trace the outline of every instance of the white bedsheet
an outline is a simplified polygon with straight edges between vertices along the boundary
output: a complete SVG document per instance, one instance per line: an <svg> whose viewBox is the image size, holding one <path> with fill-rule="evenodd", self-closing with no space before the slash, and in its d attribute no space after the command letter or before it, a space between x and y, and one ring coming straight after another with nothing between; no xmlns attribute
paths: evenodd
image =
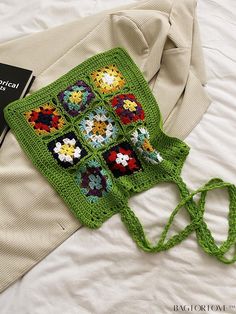
<svg viewBox="0 0 236 314"><path fill-rule="evenodd" d="M224 265L204 253L198 246L194 234L177 247L157 255L149 255L138 250L122 225L119 215L115 215L98 230L94 231L82 228L36 266L22 278L0 295L0 314L83 314L87 313L118 314L155 314L174 313L174 305L226 305L225 313L236 313L236 265ZM213 100L209 109L199 124L185 140L192 148L183 170L183 177L190 188L196 189L213 177L218 177L236 184L236 142L235 138L236 116L236 0L199 0L198 13L207 71L208 81L206 88ZM126 0L86 0L38 0L31 1L1 0L0 38L1 42L50 27L114 6L130 2ZM133 198L130 203L144 224L151 239L155 239L178 200L178 196L175 187L162 184ZM227 194L223 191L209 194L205 216L219 243L224 239L227 231ZM183 227L188 222L183 210L176 221L176 228ZM202 313L198 307L190 313ZM213 309L204 313L219 313Z"/></svg>

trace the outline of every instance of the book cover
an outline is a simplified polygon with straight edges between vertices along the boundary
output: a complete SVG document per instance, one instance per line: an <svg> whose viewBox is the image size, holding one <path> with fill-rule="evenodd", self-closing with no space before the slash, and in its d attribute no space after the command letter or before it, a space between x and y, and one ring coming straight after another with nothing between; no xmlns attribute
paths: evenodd
<svg viewBox="0 0 236 314"><path fill-rule="evenodd" d="M34 79L33 72L30 70L10 65L6 64L0 63L0 145L4 138L8 128L6 123L4 119L3 110L7 104L13 101L24 97L27 93Z"/></svg>

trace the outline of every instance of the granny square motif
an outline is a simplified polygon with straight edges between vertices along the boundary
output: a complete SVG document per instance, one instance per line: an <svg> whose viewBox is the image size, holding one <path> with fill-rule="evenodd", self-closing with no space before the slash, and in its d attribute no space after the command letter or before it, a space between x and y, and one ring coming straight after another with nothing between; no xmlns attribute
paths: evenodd
<svg viewBox="0 0 236 314"><path fill-rule="evenodd" d="M93 82L100 92L100 93L105 94L109 94L119 90L125 85L125 80L123 75L119 70L115 64L110 64L108 65L100 68L94 71L91 75Z"/></svg>
<svg viewBox="0 0 236 314"><path fill-rule="evenodd" d="M88 154L77 137L74 132L70 132L68 133L63 135L59 137L54 139L50 142L48 144L48 148L50 152L51 152L53 156L62 167L67 168L76 165L81 159L82 158Z"/></svg>
<svg viewBox="0 0 236 314"><path fill-rule="evenodd" d="M213 179L195 192L190 192L180 176L182 167L190 148L181 140L166 135L162 129L162 121L158 105L141 72L124 49L116 48L109 51L95 55L74 68L56 81L27 97L9 104L4 111L5 117L21 146L32 162L54 188L80 222L90 228L98 228L111 216L118 213L133 239L140 248L147 252L158 252L169 249L183 240L194 230L197 235L197 241L204 251L225 263L233 263L236 259L236 255L230 259L223 256L236 242L236 187L219 179ZM178 186L181 201L173 211L157 243L152 245L148 240L140 222L128 204L129 198L133 195L151 188L160 182L172 182ZM229 211L229 226L228 237L222 245L217 245L204 219L204 207L207 191L225 187L229 193L230 202ZM177 213L183 207L188 211L191 222L182 230L167 240L167 234ZM193 195L200 193L199 204L193 200Z"/></svg>
<svg viewBox="0 0 236 314"><path fill-rule="evenodd" d="M83 135L85 139L91 146L95 148L99 148L110 143L111 141L116 139L118 134L118 127L113 117L103 106L98 106L93 111L89 111L87 115L80 121L79 126L80 130Z"/></svg>
<svg viewBox="0 0 236 314"><path fill-rule="evenodd" d="M133 94L122 94L115 96L111 101L111 103L116 113L120 118L120 119L123 124L127 124L140 120L144 120L145 114L141 104L138 102Z"/></svg>
<svg viewBox="0 0 236 314"><path fill-rule="evenodd" d="M40 106L29 111L26 111L24 114L28 122L33 128L36 133L40 135L45 134L52 133L56 131L61 129L65 124L65 120L61 114L57 109L52 103L48 102L48 103L41 104Z"/></svg>
<svg viewBox="0 0 236 314"><path fill-rule="evenodd" d="M95 96L90 87L84 81L80 80L75 83L75 84L68 86L65 90L60 92L57 96L60 102L68 113L69 115L73 116L73 117L78 115L87 108L87 107Z"/></svg>
<svg viewBox="0 0 236 314"><path fill-rule="evenodd" d="M137 171L141 170L141 165L136 154L131 146L128 142L123 142L109 149L110 150L103 152L103 156L109 168L115 177L117 178L124 175L128 175L132 174L136 171Z"/></svg>
<svg viewBox="0 0 236 314"><path fill-rule="evenodd" d="M86 164L81 166L77 171L75 179L82 192L87 198L89 202L93 203L97 201L102 197L106 195L107 193L111 191L112 187L112 181L108 171L105 170L100 163L96 160L90 159Z"/></svg>

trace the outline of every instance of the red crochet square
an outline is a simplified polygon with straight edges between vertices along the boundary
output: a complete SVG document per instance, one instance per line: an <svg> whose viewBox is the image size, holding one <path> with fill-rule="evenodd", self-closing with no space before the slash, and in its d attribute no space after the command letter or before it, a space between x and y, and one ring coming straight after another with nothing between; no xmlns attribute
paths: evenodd
<svg viewBox="0 0 236 314"><path fill-rule="evenodd" d="M103 154L103 156L109 168L112 172L113 174L116 178L125 175L130 175L137 171L141 170L141 165L135 153L132 148L128 142L124 142L122 143L117 145L111 148Z"/></svg>
<svg viewBox="0 0 236 314"><path fill-rule="evenodd" d="M144 111L141 104L138 102L133 94L121 94L119 95L114 97L111 101L112 106L115 110L116 113L119 117L123 124L127 124L138 121L139 120L144 120L145 116Z"/></svg>

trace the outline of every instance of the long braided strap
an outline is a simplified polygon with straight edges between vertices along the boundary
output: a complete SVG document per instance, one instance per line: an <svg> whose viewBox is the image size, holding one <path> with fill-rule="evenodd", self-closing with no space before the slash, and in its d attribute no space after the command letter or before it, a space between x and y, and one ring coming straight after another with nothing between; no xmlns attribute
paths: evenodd
<svg viewBox="0 0 236 314"><path fill-rule="evenodd" d="M223 181L217 178L211 180L194 192L190 193L181 178L178 178L175 182L180 190L181 200L171 214L167 223L165 226L158 242L154 245L150 243L146 236L142 225L137 217L131 209L126 205L121 212L121 218L127 228L128 231L138 246L140 248L145 251L154 253L166 250L178 244L188 237L195 229L197 238L199 244L205 252L216 257L217 259L226 264L230 264L236 261L236 253L230 260L224 256L236 242L236 187L232 184ZM230 200L228 218L228 235L226 240L219 246L217 246L211 232L208 227L204 219L205 204L207 192L211 190L222 189L226 188L228 192ZM187 209L191 219L191 223L178 233L167 240L166 239L167 234L176 215L183 206ZM198 205L193 199L194 196L200 193L200 199Z"/></svg>

